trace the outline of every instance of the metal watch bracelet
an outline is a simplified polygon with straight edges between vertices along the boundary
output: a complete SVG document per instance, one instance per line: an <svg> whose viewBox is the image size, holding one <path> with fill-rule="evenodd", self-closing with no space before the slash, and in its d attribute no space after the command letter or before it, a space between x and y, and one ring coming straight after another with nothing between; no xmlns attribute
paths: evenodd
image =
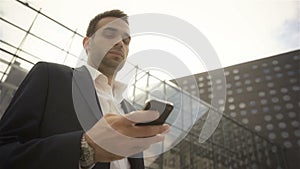
<svg viewBox="0 0 300 169"><path fill-rule="evenodd" d="M93 165L95 164L94 159L94 151L92 147L88 144L84 136L84 134L81 139L81 150L80 161L80 165L82 169L89 168Z"/></svg>

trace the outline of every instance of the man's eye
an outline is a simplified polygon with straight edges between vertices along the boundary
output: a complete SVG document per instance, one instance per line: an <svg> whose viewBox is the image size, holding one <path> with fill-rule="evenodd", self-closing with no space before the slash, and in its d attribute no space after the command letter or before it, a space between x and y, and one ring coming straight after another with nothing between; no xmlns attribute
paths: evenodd
<svg viewBox="0 0 300 169"><path fill-rule="evenodd" d="M123 39L124 44L129 45L131 39L128 37Z"/></svg>
<svg viewBox="0 0 300 169"><path fill-rule="evenodd" d="M109 38L114 38L116 35L117 34L113 31L104 31L103 33L104 37Z"/></svg>

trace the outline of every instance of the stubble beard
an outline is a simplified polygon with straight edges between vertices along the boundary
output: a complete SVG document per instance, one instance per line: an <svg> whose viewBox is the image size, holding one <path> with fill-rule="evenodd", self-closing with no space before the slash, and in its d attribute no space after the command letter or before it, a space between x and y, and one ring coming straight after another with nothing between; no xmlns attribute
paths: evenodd
<svg viewBox="0 0 300 169"><path fill-rule="evenodd" d="M105 56L102 60L99 66L98 70L101 72L111 76L115 75L124 65L125 64L125 60L124 59L120 59L112 56Z"/></svg>

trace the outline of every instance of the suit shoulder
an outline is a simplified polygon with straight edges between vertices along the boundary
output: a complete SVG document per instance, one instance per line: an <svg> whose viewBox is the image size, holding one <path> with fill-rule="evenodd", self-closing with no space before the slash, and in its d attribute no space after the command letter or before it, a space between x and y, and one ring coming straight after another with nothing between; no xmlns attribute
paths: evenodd
<svg viewBox="0 0 300 169"><path fill-rule="evenodd" d="M49 62L45 62L41 61L41 62L36 63L35 67L46 67L51 71L62 71L64 72L69 71L73 71L73 68L70 67L65 65L54 63Z"/></svg>

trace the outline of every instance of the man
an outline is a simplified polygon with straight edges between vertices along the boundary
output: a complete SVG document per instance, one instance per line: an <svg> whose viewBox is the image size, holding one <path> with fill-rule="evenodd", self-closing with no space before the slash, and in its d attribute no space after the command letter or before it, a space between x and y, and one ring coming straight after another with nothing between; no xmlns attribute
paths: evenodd
<svg viewBox="0 0 300 169"><path fill-rule="evenodd" d="M87 32L87 37L82 41L88 56L88 65L75 69L70 68L66 66L50 63L41 62L35 65L21 84L0 122L0 169L51 169L58 168L67 169L84 168L107 169L139 169L144 168L143 159L133 157L140 157L143 150L147 149L150 145L163 140L163 133L169 129L169 125L149 126L135 126L139 122L151 121L158 118L158 112L142 111L136 111L124 100L120 99L123 85L114 80L115 74L122 66L128 54L130 38L127 15L119 10L111 10L98 15L90 22Z"/></svg>

